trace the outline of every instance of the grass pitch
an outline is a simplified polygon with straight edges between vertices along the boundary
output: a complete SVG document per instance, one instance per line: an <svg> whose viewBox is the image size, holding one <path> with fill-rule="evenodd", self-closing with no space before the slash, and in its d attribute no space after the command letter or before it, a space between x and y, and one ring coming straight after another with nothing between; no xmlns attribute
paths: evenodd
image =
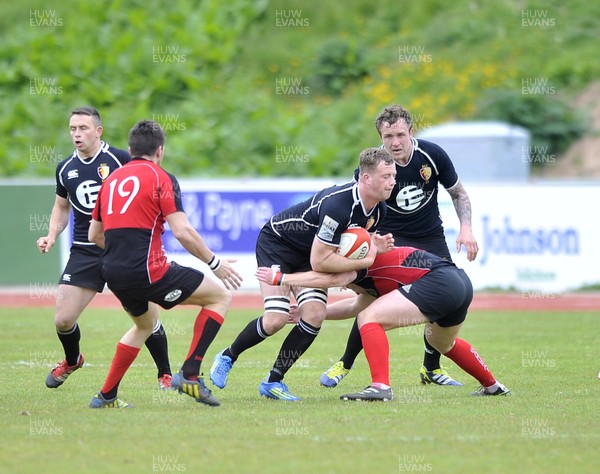
<svg viewBox="0 0 600 474"><path fill-rule="evenodd" d="M136 406L129 410L92 410L87 407L93 394L101 388L119 338L130 327L129 318L119 309L87 309L80 321L86 365L58 389L47 389L43 383L49 370L64 355L53 330L53 309L3 309L0 318L1 355L0 390L1 410L0 453L3 472L116 472L291 473L408 472L462 473L480 472L577 473L598 472L600 461L600 394L597 313L511 313L471 312L461 335L475 346L496 377L513 391L513 397L472 398L468 396L479 384L447 359L442 360L452 376L466 385L457 388L419 385L418 371L422 360L422 326L388 331L391 347L392 381L395 399L388 403L340 402L340 394L363 389L370 381L368 367L362 354L351 373L336 389L326 389L318 384L320 374L340 357L351 322L326 322L316 342L285 378L292 392L303 399L299 404L274 401L258 397L258 384L271 367L287 328L241 356L231 372L227 388L220 390L206 382L223 404L216 409L195 403L189 396L157 390L155 365L145 348L121 383L120 397ZM177 309L161 313L169 338L172 370L178 370L188 349L195 312L190 309ZM202 368L207 375L215 353L228 345L247 322L259 314L255 311L231 311Z"/></svg>

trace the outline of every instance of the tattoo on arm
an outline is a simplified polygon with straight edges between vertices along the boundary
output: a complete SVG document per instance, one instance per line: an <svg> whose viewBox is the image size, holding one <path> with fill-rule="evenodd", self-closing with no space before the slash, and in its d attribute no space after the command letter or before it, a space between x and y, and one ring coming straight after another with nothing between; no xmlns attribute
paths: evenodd
<svg viewBox="0 0 600 474"><path fill-rule="evenodd" d="M472 213L470 200L468 194L460 182L454 187L448 191L451 197L458 217L461 225L467 225L471 228L471 219Z"/></svg>

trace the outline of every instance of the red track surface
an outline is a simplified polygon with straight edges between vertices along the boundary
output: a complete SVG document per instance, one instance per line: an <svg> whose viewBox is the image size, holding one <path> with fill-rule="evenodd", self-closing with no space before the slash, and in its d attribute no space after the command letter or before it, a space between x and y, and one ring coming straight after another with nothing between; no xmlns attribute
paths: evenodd
<svg viewBox="0 0 600 474"><path fill-rule="evenodd" d="M600 293L559 294L540 292L523 292L521 293L476 293L470 309L475 310L521 310L544 311L600 311ZM0 307L53 307L55 302L54 297L54 292L49 290L43 291L39 289L21 290L1 289L0 294ZM234 294L232 309L262 308L262 298L258 292L240 292ZM117 308L121 306L118 301L109 291L96 296L90 306L100 308ZM333 293L330 299L335 300L351 294L350 292Z"/></svg>

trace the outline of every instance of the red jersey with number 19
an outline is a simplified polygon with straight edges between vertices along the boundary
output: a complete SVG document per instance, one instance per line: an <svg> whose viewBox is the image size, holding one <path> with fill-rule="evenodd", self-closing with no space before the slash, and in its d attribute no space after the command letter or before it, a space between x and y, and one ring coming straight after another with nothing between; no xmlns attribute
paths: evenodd
<svg viewBox="0 0 600 474"><path fill-rule="evenodd" d="M151 161L136 157L129 163L112 173L102 186L92 215L93 219L103 222L105 236L105 250L102 269L103 275L110 286L117 288L134 288L144 287L157 281L165 274L169 267L162 245L162 236L166 216L179 211L183 212L180 189L176 178Z"/></svg>

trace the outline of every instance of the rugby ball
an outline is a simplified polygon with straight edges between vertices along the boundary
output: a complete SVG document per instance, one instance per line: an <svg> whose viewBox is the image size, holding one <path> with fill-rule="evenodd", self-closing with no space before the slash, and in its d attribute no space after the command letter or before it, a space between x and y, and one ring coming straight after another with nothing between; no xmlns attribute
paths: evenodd
<svg viewBox="0 0 600 474"><path fill-rule="evenodd" d="M340 244L338 248L337 253L350 259L362 259L368 254L370 246L371 240L370 236L367 230L361 227L353 227L344 231L341 235Z"/></svg>

